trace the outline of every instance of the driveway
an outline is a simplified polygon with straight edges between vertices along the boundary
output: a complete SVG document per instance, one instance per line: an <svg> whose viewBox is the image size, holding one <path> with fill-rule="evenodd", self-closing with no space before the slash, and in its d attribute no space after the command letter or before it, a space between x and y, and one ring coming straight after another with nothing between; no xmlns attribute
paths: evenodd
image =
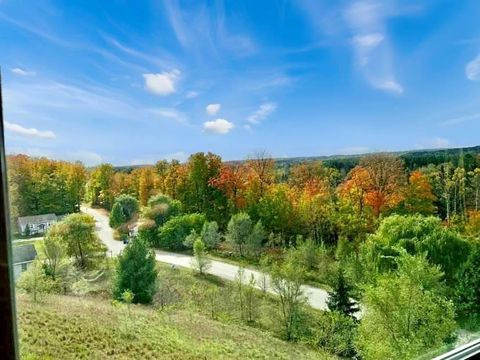
<svg viewBox="0 0 480 360"><path fill-rule="evenodd" d="M113 238L113 230L110 228L108 216L101 210L86 207L82 207L82 211L94 217L96 221L96 228L97 234L104 244L106 245L111 256L116 256L122 251L125 246L121 241L118 241ZM325 290L306 285L302 285L302 289L310 305L314 308L322 310L328 310L327 303L328 295ZM210 267L206 272L227 280L234 280L240 267L235 265L216 260L211 260ZM188 255L180 254L158 250L155 250L157 261L188 268L192 268L193 257ZM252 269L245 268L244 271L245 280L248 281L253 274L257 284L257 288L261 288L260 284L266 284L267 292L274 293L270 285L270 280L268 275Z"/></svg>

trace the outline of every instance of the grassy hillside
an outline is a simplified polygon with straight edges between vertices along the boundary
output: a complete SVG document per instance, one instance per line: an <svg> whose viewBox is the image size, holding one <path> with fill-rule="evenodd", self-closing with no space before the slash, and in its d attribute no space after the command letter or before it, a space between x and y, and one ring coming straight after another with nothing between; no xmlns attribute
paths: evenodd
<svg viewBox="0 0 480 360"><path fill-rule="evenodd" d="M17 308L19 319L21 356L25 359L69 359L73 358L94 359L112 358L117 359L329 359L333 357L309 349L300 345L286 343L260 330L237 324L225 324L188 311L176 311L160 312L147 307L131 305L129 317L126 306L116 307L107 301L99 298L83 298L51 295L40 303L35 304L26 295L18 295Z"/></svg>

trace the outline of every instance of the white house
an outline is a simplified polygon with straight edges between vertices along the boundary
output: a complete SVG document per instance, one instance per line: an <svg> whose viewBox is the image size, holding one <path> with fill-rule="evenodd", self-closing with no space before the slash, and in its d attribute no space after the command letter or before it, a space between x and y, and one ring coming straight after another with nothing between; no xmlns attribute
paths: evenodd
<svg viewBox="0 0 480 360"><path fill-rule="evenodd" d="M25 245L13 246L13 259L14 279L17 280L20 276L22 272L27 270L28 266L33 262L37 254L36 250L33 244L27 244Z"/></svg>
<svg viewBox="0 0 480 360"><path fill-rule="evenodd" d="M20 234L25 235L44 234L48 229L51 225L55 224L58 220L57 216L54 214L46 214L42 215L38 215L19 217L18 220L18 229Z"/></svg>

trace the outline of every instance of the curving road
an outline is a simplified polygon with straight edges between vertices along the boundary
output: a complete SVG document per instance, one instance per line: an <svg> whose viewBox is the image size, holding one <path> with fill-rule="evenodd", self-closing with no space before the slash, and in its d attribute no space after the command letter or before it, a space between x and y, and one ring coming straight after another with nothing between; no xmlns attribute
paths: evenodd
<svg viewBox="0 0 480 360"><path fill-rule="evenodd" d="M113 234L113 230L110 228L108 216L101 210L86 207L82 207L82 211L94 217L96 221L96 228L97 234L105 245L106 245L111 256L116 256L122 251L125 246L122 242L114 239ZM327 303L328 295L325 290L306 285L302 285L302 289L310 305L314 308L322 310L328 310ZM192 268L193 257L188 255L174 253L157 250L155 250L157 261L188 268ZM234 265L215 260L211 260L211 264L207 272L213 275L229 280L234 280L239 270L239 266ZM265 284L266 290L273 294L274 292L270 285L269 276L261 272L246 268L243 273L247 282L253 274L258 288L261 288L260 284Z"/></svg>

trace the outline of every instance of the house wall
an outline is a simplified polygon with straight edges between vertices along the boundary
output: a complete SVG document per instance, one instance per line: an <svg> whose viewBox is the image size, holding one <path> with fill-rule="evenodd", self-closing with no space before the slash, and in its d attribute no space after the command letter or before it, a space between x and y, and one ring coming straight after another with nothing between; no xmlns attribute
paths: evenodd
<svg viewBox="0 0 480 360"><path fill-rule="evenodd" d="M13 265L14 273L14 281L16 282L20 276L23 271L27 271L25 270L31 265L32 261L29 262L19 263Z"/></svg>
<svg viewBox="0 0 480 360"><path fill-rule="evenodd" d="M21 227L21 232L24 236L26 233L26 231L27 225L29 226L29 234L41 234L45 233L48 228L53 225L53 223L45 222L47 223L37 224L29 224L23 225ZM40 225L43 225L43 230L42 228Z"/></svg>

